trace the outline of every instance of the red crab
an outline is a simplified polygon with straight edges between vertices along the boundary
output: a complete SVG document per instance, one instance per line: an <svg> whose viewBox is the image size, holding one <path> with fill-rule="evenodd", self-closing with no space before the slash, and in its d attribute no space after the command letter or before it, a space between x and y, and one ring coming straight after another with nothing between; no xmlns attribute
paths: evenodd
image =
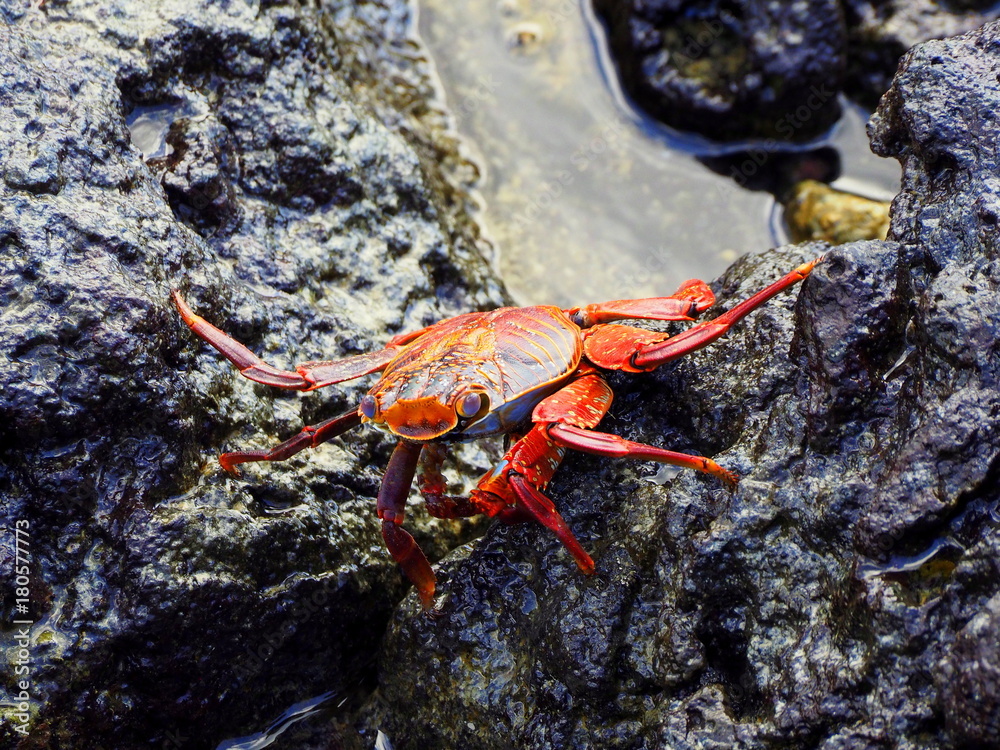
<svg viewBox="0 0 1000 750"><path fill-rule="evenodd" d="M686 321L714 304L714 294L701 280L687 281L670 297L614 301L565 310L553 306L509 307L460 315L394 338L382 350L335 361L307 362L290 371L277 369L193 312L176 290L172 297L187 326L231 361L247 379L272 386L307 391L379 372L382 376L355 409L310 427L270 450L233 452L220 455L222 468L235 475L241 462L284 460L307 447L314 447L366 422L399 437L378 493L377 508L387 549L416 588L424 608L432 607L436 580L426 557L402 525L406 502L420 456L425 456L419 486L431 514L444 519L484 514L509 522L535 521L550 529L569 551L584 574L594 572L594 564L544 492L567 449L671 464L710 473L732 486L737 477L710 459L665 450L594 430L610 407L612 392L600 371L644 372L704 346L723 335L737 321L781 291L807 277L817 260L800 266L724 314L673 336L611 322L623 319ZM435 444L495 436L509 435L511 445L499 463L481 479L469 497L447 496L440 469L442 453Z"/></svg>

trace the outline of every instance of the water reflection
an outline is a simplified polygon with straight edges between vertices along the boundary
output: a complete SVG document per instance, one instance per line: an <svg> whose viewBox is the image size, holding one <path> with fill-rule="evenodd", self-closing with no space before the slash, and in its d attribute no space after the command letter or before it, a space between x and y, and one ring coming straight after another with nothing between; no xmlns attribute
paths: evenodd
<svg viewBox="0 0 1000 750"><path fill-rule="evenodd" d="M255 734L222 742L217 746L216 750L261 750L273 745L284 732L300 722L326 710L330 708L335 697L335 693L325 693L319 696L294 704L264 730Z"/></svg>
<svg viewBox="0 0 1000 750"><path fill-rule="evenodd" d="M179 119L203 114L208 110L203 96L191 91L185 93L190 97L178 101L134 108L126 118L126 123L133 143L142 153L145 160L164 158L171 155L175 149L166 141L171 125Z"/></svg>

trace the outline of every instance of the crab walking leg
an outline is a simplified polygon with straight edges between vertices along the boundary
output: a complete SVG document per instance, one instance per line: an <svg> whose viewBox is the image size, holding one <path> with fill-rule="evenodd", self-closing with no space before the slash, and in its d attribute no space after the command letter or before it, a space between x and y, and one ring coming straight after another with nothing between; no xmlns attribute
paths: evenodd
<svg viewBox="0 0 1000 750"><path fill-rule="evenodd" d="M353 379L382 370L401 350L403 346L421 335L423 330L397 337L386 348L379 351L334 361L307 362L298 366L295 371L281 370L265 362L243 345L192 311L176 289L170 294L182 318L192 331L213 347L238 368L243 376L253 381L272 386L296 390L310 390Z"/></svg>
<svg viewBox="0 0 1000 750"><path fill-rule="evenodd" d="M627 440L617 435L582 429L567 424L554 424L549 427L549 434L558 444L574 450L603 456L647 460L692 469L710 474L722 480L732 489L738 481L738 477L708 458L675 452Z"/></svg>
<svg viewBox="0 0 1000 750"><path fill-rule="evenodd" d="M378 517L382 520L382 533L387 549L417 590L418 595L425 610L432 608L435 588L435 577L427 558L409 533L402 528L407 497L412 483L422 448L421 444L401 440L393 451L379 490L377 504Z"/></svg>
<svg viewBox="0 0 1000 750"><path fill-rule="evenodd" d="M192 331L216 349L239 369L243 376L260 383L290 389L305 390L313 384L299 373L278 369L266 363L254 354L246 347L192 311L180 295L179 290L174 290L171 295L182 318Z"/></svg>
<svg viewBox="0 0 1000 750"><path fill-rule="evenodd" d="M533 519L553 532L574 558L580 570L587 575L592 575L595 571L595 565L592 559L582 547L550 499L537 489L521 474L512 474L508 480L519 501L519 509L526 513Z"/></svg>
<svg viewBox="0 0 1000 750"><path fill-rule="evenodd" d="M546 425L536 425L509 449L495 469L481 479L469 502L489 509L487 515L495 515L506 523L521 523L533 520L551 530L572 555L580 569L588 575L594 572L594 562L580 544L551 501L540 491L547 485L566 451L547 437Z"/></svg>
<svg viewBox="0 0 1000 750"><path fill-rule="evenodd" d="M671 321L693 320L693 316L711 307L715 300L714 293L705 283L697 279L692 279L683 283L676 293L668 297L621 300L616 300L565 310L566 314L579 325L584 328L621 319L645 319Z"/></svg>
<svg viewBox="0 0 1000 750"><path fill-rule="evenodd" d="M486 475L468 499L444 495L444 480L439 470L441 457L440 446L429 444L425 446L423 471L419 485L430 514L440 518L456 518L483 514L491 517L497 516L506 523L536 522L551 530L573 556L581 570L588 575L594 573L594 562L579 543L551 501L533 485L532 481L548 482L535 472L553 473L561 456L560 450L549 443L539 452L537 443L544 431L539 428L526 442L518 441L501 462L500 468ZM535 455L535 463L545 463L544 467L527 467L524 462ZM507 470L512 465L533 476L533 481L515 469ZM506 502L497 492L509 497Z"/></svg>
<svg viewBox="0 0 1000 750"><path fill-rule="evenodd" d="M507 506L504 501L494 495L484 492L473 492L471 497L454 496L445 494L446 484L441 468L445 453L443 445L435 443L426 443L421 454L421 472L418 479L418 487L425 501L426 508L429 514L437 518L450 519L480 515L495 516Z"/></svg>
<svg viewBox="0 0 1000 750"><path fill-rule="evenodd" d="M595 426L605 415L612 401L612 391L602 377L590 366L582 365L577 378L541 401L533 410L532 419L535 423L531 430L512 445L496 468L481 479L469 501L485 506L490 501L504 503L495 514L508 524L532 520L550 529L571 554L584 574L593 574L595 567L593 561L580 544L550 499L542 494L563 459L566 449L550 436L550 423L559 421L589 427Z"/></svg>
<svg viewBox="0 0 1000 750"><path fill-rule="evenodd" d="M225 453L219 456L220 463L225 470L235 476L239 476L239 470L235 468L238 464L262 461L283 461L306 448L315 447L342 434L347 431L361 424L361 418L356 409L354 409L313 426L306 426L295 436L268 450L242 451Z"/></svg>
<svg viewBox="0 0 1000 750"><path fill-rule="evenodd" d="M732 325L785 289L805 278L819 259L801 266L717 318L703 322L675 336L619 324L600 324L584 329L584 352L590 362L603 369L631 372L645 372L655 369L666 362L708 345L726 333Z"/></svg>
<svg viewBox="0 0 1000 750"><path fill-rule="evenodd" d="M785 289L805 279L810 273L820 257L800 266L722 315L697 325L659 344L644 347L638 351L632 359L632 364L643 371L653 369L666 362L708 345L726 333L732 325Z"/></svg>

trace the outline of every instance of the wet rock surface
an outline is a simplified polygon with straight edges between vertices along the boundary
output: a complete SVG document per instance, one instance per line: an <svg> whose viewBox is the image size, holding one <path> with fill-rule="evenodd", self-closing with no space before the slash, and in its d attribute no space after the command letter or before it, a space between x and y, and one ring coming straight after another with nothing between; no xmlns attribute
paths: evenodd
<svg viewBox="0 0 1000 750"><path fill-rule="evenodd" d="M843 9L848 31L848 50L845 88L849 95L874 108L883 93L889 89L900 58L911 48L921 42L953 36L971 31L998 18L998 8L992 0L961 0L957 2L933 0L843 0Z"/></svg>
<svg viewBox="0 0 1000 750"><path fill-rule="evenodd" d="M786 3L716 2L641 2L637 0L595 0L594 7L608 25L610 41L625 87L642 107L671 126L723 140L757 137L796 141L808 140L827 130L841 114L836 95L843 77L845 28L837 0Z"/></svg>
<svg viewBox="0 0 1000 750"><path fill-rule="evenodd" d="M688 2L684 0L594 0L595 9L608 27L610 46L626 89L641 107L668 125L720 140L761 139L778 143L810 141L824 134L841 114L838 98L842 92L872 107L889 86L900 56L916 43L972 30L999 16L995 2L944 3L931 0L799 0L795 2Z"/></svg>
<svg viewBox="0 0 1000 750"><path fill-rule="evenodd" d="M191 2L14 2L0 8L0 480L3 681L0 685L0 745L28 747L204 747L263 726L293 702L331 690L347 697L369 689L377 641L405 585L383 548L373 501L391 444L369 432L353 434L281 466L249 469L243 481L224 476L214 458L220 450L269 446L357 403L361 385L301 396L248 383L183 327L168 297L179 286L195 308L280 366L373 350L395 333L447 316L504 302L467 209L466 168L444 129L446 115L428 104L432 89L421 50L406 36L407 4ZM17 618L30 620L30 717L17 718ZM15 524L30 547L28 597L13 589L18 561ZM427 547L438 554L464 538L455 524L437 526Z"/></svg>
<svg viewBox="0 0 1000 750"><path fill-rule="evenodd" d="M1000 641L1000 596L994 596L957 634L954 646L938 665L935 682L942 695L946 721L954 739L972 746L986 746L996 743L1000 735L1000 660L996 646Z"/></svg>
<svg viewBox="0 0 1000 750"><path fill-rule="evenodd" d="M996 420L1000 367L995 200L1000 24L966 36L921 45L907 56L872 125L874 148L903 162L903 188L893 207L888 240L788 247L740 260L716 284L722 308L746 296L808 257L827 256L804 284L758 311L725 340L647 376L615 376L616 403L601 427L636 440L711 456L743 477L733 494L695 472L658 472L648 465L570 455L549 492L597 563L596 575L585 578L551 535L537 527L496 527L473 546L440 564L441 612L437 618L422 615L413 596L397 611L384 647L379 690L367 709L368 725L385 729L397 747L651 748L747 747L898 748L997 746L996 600L1000 592L1000 528Z"/></svg>

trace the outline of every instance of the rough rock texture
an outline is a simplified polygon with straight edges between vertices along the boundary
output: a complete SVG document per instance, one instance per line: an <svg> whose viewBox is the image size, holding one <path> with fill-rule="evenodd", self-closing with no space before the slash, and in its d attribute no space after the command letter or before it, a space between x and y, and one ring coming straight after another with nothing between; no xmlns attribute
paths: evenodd
<svg viewBox="0 0 1000 750"><path fill-rule="evenodd" d="M214 457L222 449L267 446L356 403L358 386L303 396L251 385L190 334L169 303L169 289L180 286L194 306L277 364L332 357L375 349L393 334L460 311L495 306L503 301L466 210L465 168L444 132L445 115L427 104L433 89L420 50L406 35L406 3L298 3L189 0L86 2L51 0L0 5L0 436L0 655L0 745L12 747L17 726L31 730L22 747L102 747L205 746L264 725L295 701L331 690L349 695L364 687L384 625L405 585L382 546L373 500L390 445L370 432L346 438L270 471L252 467L245 482L223 476ZM30 618L30 720L17 718L16 617ZM26 524L31 555L27 612L17 610L15 526ZM125 125L153 120L143 137L160 156L146 163ZM455 524L438 528L436 554L456 542Z"/></svg>
<svg viewBox="0 0 1000 750"><path fill-rule="evenodd" d="M1000 735L1000 649L996 648L1000 640L1000 594L990 599L978 614L969 621L958 633L953 646L938 665L935 681L942 695L946 721L954 739L970 746L995 746Z"/></svg>
<svg viewBox="0 0 1000 750"><path fill-rule="evenodd" d="M645 110L672 126L724 140L754 137L798 141L808 140L827 130L841 113L836 98L843 76L846 31L838 0L810 0L806 2L687 2L680 0L649 3L642 0L595 0L594 6L608 24L611 49L615 55L626 88Z"/></svg>
<svg viewBox="0 0 1000 750"><path fill-rule="evenodd" d="M615 377L617 400L602 427L637 440L710 455L744 477L734 494L696 473L658 471L648 465L572 456L553 482L550 494L597 563L596 575L584 578L551 535L536 527L493 528L468 554L441 563L442 616L422 616L412 596L397 613L384 649L379 691L368 707L368 723L386 730L397 748L458 747L497 748L933 748L998 746L997 598L1000 594L1000 427L1000 271L997 248L1000 24L967 36L921 45L906 58L871 127L875 149L903 161L903 189L893 208L890 238L826 248L826 259L800 288L774 301L720 343L645 377ZM741 259L720 281L717 290L726 306L825 248L806 244Z"/></svg>
<svg viewBox="0 0 1000 750"><path fill-rule="evenodd" d="M901 55L916 43L969 31L997 18L1000 10L992 1L944 2L933 0L798 0L790 2L655 0L592 0L608 27L610 44L626 89L643 108L669 125L720 140L771 139L781 142L803 142L823 134L839 116L838 97L842 91L872 107L887 89Z"/></svg>
<svg viewBox="0 0 1000 750"><path fill-rule="evenodd" d="M851 96L873 106L889 87L901 56L916 44L927 40L944 38L970 31L998 18L997 4L990 0L843 0L844 14L848 29L847 77L845 87Z"/></svg>

